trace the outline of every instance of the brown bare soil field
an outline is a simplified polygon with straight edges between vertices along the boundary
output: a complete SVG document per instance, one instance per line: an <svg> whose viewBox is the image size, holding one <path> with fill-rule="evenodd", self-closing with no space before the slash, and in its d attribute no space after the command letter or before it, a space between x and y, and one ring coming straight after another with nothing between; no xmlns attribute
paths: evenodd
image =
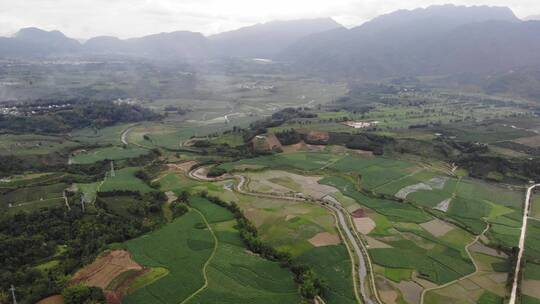
<svg viewBox="0 0 540 304"><path fill-rule="evenodd" d="M167 167L171 170L175 171L188 172L191 168L193 166L197 164L197 161L188 161L184 162L176 164L168 164Z"/></svg>
<svg viewBox="0 0 540 304"><path fill-rule="evenodd" d="M286 171L282 171L268 170L270 171L259 172L248 175L251 181L250 186L256 185L255 182L257 182L261 185L267 186L269 190L261 192L269 191L275 193L281 193L283 194L293 192L301 192L308 196L312 197L316 199L321 199L330 194L337 192L336 188L330 186L317 183L323 177L319 176L307 176L291 173Z"/></svg>
<svg viewBox="0 0 540 304"><path fill-rule="evenodd" d="M369 236L365 236L366 239L370 249L385 248L391 248L393 247L389 245L378 240L374 238Z"/></svg>
<svg viewBox="0 0 540 304"><path fill-rule="evenodd" d="M539 298L540 298L540 280L523 280L522 287L522 293L532 297Z"/></svg>
<svg viewBox="0 0 540 304"><path fill-rule="evenodd" d="M336 245L341 243L339 236L326 232L322 232L315 235L315 236L308 240L310 243L316 247L319 247L332 245Z"/></svg>
<svg viewBox="0 0 540 304"><path fill-rule="evenodd" d="M332 146L331 151L333 153L340 153L338 154L347 153L351 153L362 156L366 157L370 157L374 156L372 151L363 150L359 149L350 149L344 146L340 146L336 145L337 146Z"/></svg>
<svg viewBox="0 0 540 304"><path fill-rule="evenodd" d="M443 236L447 233L454 229L454 227L445 222L438 219L434 219L434 220L424 223L423 223L419 225L433 235L437 237Z"/></svg>
<svg viewBox="0 0 540 304"><path fill-rule="evenodd" d="M363 218L367 217L367 210L363 208L359 208L352 212L352 216L355 218Z"/></svg>
<svg viewBox="0 0 540 304"><path fill-rule="evenodd" d="M276 149L282 150L282 145L274 134L268 134L266 135L258 135L253 138L251 142L251 144L254 150L259 151L271 151L278 150Z"/></svg>
<svg viewBox="0 0 540 304"><path fill-rule="evenodd" d="M306 144L305 146L307 150L307 151L312 152L320 152L324 150L326 146L324 145L320 145Z"/></svg>
<svg viewBox="0 0 540 304"><path fill-rule="evenodd" d="M489 279L490 279L497 283L503 283L507 282L508 278L508 274L506 273L496 273L488 275Z"/></svg>
<svg viewBox="0 0 540 304"><path fill-rule="evenodd" d="M303 150L305 146L305 142L301 141L295 144L285 146L284 145L282 149L284 153L288 153L297 152Z"/></svg>
<svg viewBox="0 0 540 304"><path fill-rule="evenodd" d="M79 270L73 277L71 281L73 284L81 283L87 286L93 286L105 289L113 279L124 272L131 270L143 270L143 268L133 260L128 252L124 250L113 250L99 257L92 263Z"/></svg>
<svg viewBox="0 0 540 304"><path fill-rule="evenodd" d="M365 218L354 218L354 221L357 231L365 235L369 234L376 226L376 224L372 219L368 217L363 217Z"/></svg>
<svg viewBox="0 0 540 304"><path fill-rule="evenodd" d="M540 135L536 135L538 136L534 136L521 138L514 140L516 142L521 144L526 145L530 147L540 147Z"/></svg>
<svg viewBox="0 0 540 304"><path fill-rule="evenodd" d="M280 142L274 134L268 134L266 137L266 141L271 150L275 148L282 148L282 146Z"/></svg>
<svg viewBox="0 0 540 304"><path fill-rule="evenodd" d="M315 131L303 129L299 129L298 132L304 134L307 142L326 143L328 142L329 138L329 132Z"/></svg>
<svg viewBox="0 0 540 304"><path fill-rule="evenodd" d="M415 304L420 303L422 288L421 286L414 282L408 281L402 281L399 283L394 283L393 282L394 286L398 287L400 291L401 291L404 298L408 303L413 303Z"/></svg>
<svg viewBox="0 0 540 304"><path fill-rule="evenodd" d="M398 297L398 293L397 292L392 285L387 280L377 276L376 280L376 284L379 291L379 295L384 304L394 304L398 303L396 301Z"/></svg>
<svg viewBox="0 0 540 304"><path fill-rule="evenodd" d="M326 146L324 145L318 145L306 144L303 140L298 143L282 147L283 152L288 153L296 152L300 151L319 152L323 151L324 150Z"/></svg>
<svg viewBox="0 0 540 304"><path fill-rule="evenodd" d="M36 304L59 304L64 303L64 299L62 295L54 295L43 299L37 302Z"/></svg>
<svg viewBox="0 0 540 304"><path fill-rule="evenodd" d="M486 246L479 242L476 242L476 243L469 247L469 249L473 252L483 253L484 254L497 257L506 258L508 257L505 253L501 251L497 251L497 250Z"/></svg>

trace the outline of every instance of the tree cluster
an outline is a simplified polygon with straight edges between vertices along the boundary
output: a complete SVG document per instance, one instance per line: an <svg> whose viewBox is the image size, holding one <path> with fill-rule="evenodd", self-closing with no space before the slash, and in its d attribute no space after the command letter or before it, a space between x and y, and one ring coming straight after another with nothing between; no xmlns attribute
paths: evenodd
<svg viewBox="0 0 540 304"><path fill-rule="evenodd" d="M116 242L122 242L140 235L148 230L143 225L141 219L130 219L109 213L102 209L98 208L95 214L83 214L79 208L73 208L69 211L62 207L50 207L27 213L20 212L12 216L5 215L0 218L0 290L7 290L11 284L16 285L20 303L34 303L46 296L60 292L64 288L67 281L66 277L84 264L91 262L99 252L105 249L108 244ZM40 271L32 266L49 260L53 257L59 261L58 265L47 271Z"/></svg>
<svg viewBox="0 0 540 304"><path fill-rule="evenodd" d="M16 132L31 133L64 133L76 129L89 127L100 128L114 125L120 123L134 122L157 119L159 116L150 110L136 105L122 104L118 104L108 101L94 101L76 100L69 103L72 105L68 108L63 108L59 110L41 113L36 113L24 115L0 115L0 129Z"/></svg>

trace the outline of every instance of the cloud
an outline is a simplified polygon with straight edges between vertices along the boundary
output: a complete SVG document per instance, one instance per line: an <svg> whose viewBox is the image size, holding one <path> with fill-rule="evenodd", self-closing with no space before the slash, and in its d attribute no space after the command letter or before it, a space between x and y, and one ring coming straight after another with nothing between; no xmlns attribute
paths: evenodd
<svg viewBox="0 0 540 304"><path fill-rule="evenodd" d="M449 0L387 0L383 1L377 0L226 0L114 0L1 0L0 5L0 35L12 34L22 27L35 26L49 30L58 29L72 37L85 38L100 35L113 35L125 38L161 32L168 32L178 30L187 30L201 32L208 34L229 30L248 25L277 19L282 20L305 18L332 17L349 27L358 25L379 15L399 9L410 9L449 2ZM509 6L521 17L540 13L540 0L453 0L452 3L463 5L486 5Z"/></svg>

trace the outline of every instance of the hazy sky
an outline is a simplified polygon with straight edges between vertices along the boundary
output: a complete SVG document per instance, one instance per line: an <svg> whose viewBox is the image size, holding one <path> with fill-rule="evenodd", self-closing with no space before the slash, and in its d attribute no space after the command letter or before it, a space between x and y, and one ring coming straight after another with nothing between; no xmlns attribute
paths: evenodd
<svg viewBox="0 0 540 304"><path fill-rule="evenodd" d="M358 25L379 15L399 9L409 9L437 4L485 5L508 6L520 17L540 14L540 0L386 0L0 0L0 35L7 36L12 34L22 27L35 26L49 30L57 29L74 38L87 38L99 35L115 35L123 38L177 30L186 30L202 32L208 34L234 29L244 26L276 19L283 20L304 18L331 17L348 27Z"/></svg>

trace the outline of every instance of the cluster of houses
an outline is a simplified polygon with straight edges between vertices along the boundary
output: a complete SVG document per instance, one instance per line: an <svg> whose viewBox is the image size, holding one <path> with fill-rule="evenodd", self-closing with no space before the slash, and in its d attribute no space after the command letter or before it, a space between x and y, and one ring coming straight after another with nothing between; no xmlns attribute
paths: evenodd
<svg viewBox="0 0 540 304"><path fill-rule="evenodd" d="M343 121L345 122L341 122L345 125L353 128L358 129L368 128L373 126L379 123L378 121Z"/></svg>
<svg viewBox="0 0 540 304"><path fill-rule="evenodd" d="M39 114L59 110L65 108L71 107L71 104L53 104L49 105L25 106L4 106L0 107L0 115L23 116Z"/></svg>

